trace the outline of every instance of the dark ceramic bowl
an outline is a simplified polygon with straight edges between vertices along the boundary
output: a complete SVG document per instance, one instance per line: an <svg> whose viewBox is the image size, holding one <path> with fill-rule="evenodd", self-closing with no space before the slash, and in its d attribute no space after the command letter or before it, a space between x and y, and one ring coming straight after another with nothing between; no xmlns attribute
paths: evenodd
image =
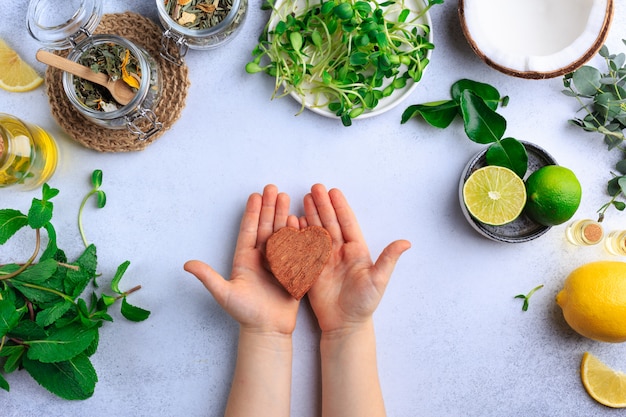
<svg viewBox="0 0 626 417"><path fill-rule="evenodd" d="M483 224L471 216L463 201L462 189L465 182L473 172L487 165L485 157L487 150L486 148L478 153L468 162L461 175L459 187L459 194L460 204L464 215L472 227L483 236L495 241L510 243L518 243L530 241L539 237L548 231L551 227L539 224L530 219L523 213L516 219L512 222L499 226L494 226ZM534 144L522 141L526 149L528 156L528 168L525 179L532 173L542 167L548 165L557 165L556 161L550 154L540 147Z"/></svg>

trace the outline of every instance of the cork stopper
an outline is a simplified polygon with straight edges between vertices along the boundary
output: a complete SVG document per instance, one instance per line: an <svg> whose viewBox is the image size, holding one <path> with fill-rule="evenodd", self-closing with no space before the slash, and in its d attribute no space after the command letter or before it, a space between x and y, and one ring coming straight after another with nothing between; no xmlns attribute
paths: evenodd
<svg viewBox="0 0 626 417"><path fill-rule="evenodd" d="M583 235L586 240L591 243L597 243L602 239L603 233L602 227L599 224L592 223L585 226L583 230Z"/></svg>

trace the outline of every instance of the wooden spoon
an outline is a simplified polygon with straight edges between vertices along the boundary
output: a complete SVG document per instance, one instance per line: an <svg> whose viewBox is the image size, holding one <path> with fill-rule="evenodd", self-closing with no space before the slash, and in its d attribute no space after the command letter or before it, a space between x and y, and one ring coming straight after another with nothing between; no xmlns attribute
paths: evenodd
<svg viewBox="0 0 626 417"><path fill-rule="evenodd" d="M93 72L90 68L86 67L75 62L44 50L39 50L36 54L37 60L51 66L70 73L74 75L103 86L109 90L112 96L120 105L127 105L136 94L121 78L113 82L106 74Z"/></svg>

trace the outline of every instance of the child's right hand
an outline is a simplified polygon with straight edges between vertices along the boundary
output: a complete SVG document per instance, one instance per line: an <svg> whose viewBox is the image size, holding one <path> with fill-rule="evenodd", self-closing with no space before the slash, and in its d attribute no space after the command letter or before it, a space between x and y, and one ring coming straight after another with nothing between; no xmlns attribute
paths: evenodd
<svg viewBox="0 0 626 417"><path fill-rule="evenodd" d="M322 273L308 293L310 303L323 333L348 331L369 321L381 299L396 263L403 252L410 248L410 242L403 240L394 241L385 248L374 264L372 261L367 246L355 216L343 194L337 189L331 189L328 193L323 185L315 184L304 199L305 216L300 219L300 228L312 225L322 226L330 233L333 243L333 249L329 260Z"/></svg>

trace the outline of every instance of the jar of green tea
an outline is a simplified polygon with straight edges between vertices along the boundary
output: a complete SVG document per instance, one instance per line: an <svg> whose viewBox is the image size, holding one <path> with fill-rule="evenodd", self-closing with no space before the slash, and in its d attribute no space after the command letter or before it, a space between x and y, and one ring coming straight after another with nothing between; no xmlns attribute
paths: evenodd
<svg viewBox="0 0 626 417"><path fill-rule="evenodd" d="M136 94L126 105L119 104L105 88L66 72L62 76L63 89L71 105L87 120L99 126L112 129L127 129L143 141L163 129L154 111L161 96L161 78L158 64L144 49L127 39L116 35L92 34L102 18L102 0L65 0L61 2L50 0L31 0L27 11L27 24L30 34L47 48L56 50L69 49L68 59L91 68L93 71L105 73L112 79L122 78Z"/></svg>
<svg viewBox="0 0 626 417"><path fill-rule="evenodd" d="M189 48L203 50L216 48L233 39L244 23L247 12L248 0L156 0L159 18L165 30L162 37L161 56L173 63L181 64Z"/></svg>
<svg viewBox="0 0 626 417"><path fill-rule="evenodd" d="M0 112L0 188L17 185L29 190L40 186L49 179L56 170L58 158L58 150L55 140L47 131L36 125L25 122L14 116Z"/></svg>

